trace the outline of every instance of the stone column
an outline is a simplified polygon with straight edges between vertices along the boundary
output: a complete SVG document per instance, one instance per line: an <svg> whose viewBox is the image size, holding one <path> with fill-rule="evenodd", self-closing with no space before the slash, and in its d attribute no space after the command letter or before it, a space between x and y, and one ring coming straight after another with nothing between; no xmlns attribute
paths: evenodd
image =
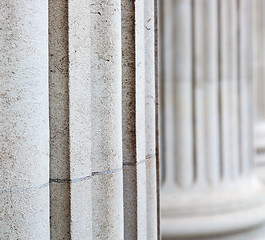
<svg viewBox="0 0 265 240"><path fill-rule="evenodd" d="M254 138L255 154L256 162L257 166L264 166L265 162L265 97L264 93L265 87L265 69L264 71L265 63L265 19L264 15L265 11L265 2L262 0L252 0L252 44L253 56L252 54L253 62L253 87L254 109Z"/></svg>
<svg viewBox="0 0 265 240"><path fill-rule="evenodd" d="M50 122L50 215L51 239L92 239L92 207L91 203L92 199L91 180L92 176L91 169L91 88L90 65L90 36L89 32L90 22L90 9L88 0L75 1L73 0L51 0L49 3L49 78Z"/></svg>
<svg viewBox="0 0 265 240"><path fill-rule="evenodd" d="M162 3L163 14L162 23L162 54L163 74L161 79L162 145L162 197L161 201L162 219L162 233L164 239L177 239L213 236L244 230L257 226L265 221L265 202L264 195L265 189L257 179L253 171L251 121L251 99L250 95L252 82L250 67L250 10L251 0L226 0L220 1L214 0L183 0L177 1L167 0Z"/></svg>
<svg viewBox="0 0 265 240"><path fill-rule="evenodd" d="M48 1L4 0L0 2L0 74L1 78L0 97L0 193L0 239L13 239L46 240L50 238L49 227L49 158L48 97Z"/></svg>

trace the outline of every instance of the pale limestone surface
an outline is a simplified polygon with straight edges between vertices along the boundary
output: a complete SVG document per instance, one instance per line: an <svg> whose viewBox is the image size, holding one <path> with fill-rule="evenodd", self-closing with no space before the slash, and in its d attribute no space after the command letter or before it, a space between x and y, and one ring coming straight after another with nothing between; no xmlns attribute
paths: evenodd
<svg viewBox="0 0 265 240"><path fill-rule="evenodd" d="M147 212L146 216L147 220L147 239L157 239L157 203L157 189L156 176L157 168L160 168L156 164L156 100L155 77L155 5L155 1L144 0L144 20L145 52L145 134L146 134L145 138L146 144L145 143L146 151L145 153L146 157L146 200Z"/></svg>
<svg viewBox="0 0 265 240"><path fill-rule="evenodd" d="M48 106L48 1L30 1L24 0L16 1L2 0L0 4L0 74L1 78L0 99L0 180L0 239L27 239L32 240L36 239L45 240L49 239L49 149Z"/></svg>
<svg viewBox="0 0 265 240"><path fill-rule="evenodd" d="M92 215L93 239L123 239L124 232L123 223L123 190L122 157L122 117L121 100L122 100L121 89L121 0L106 1L94 0L90 2L91 24L90 30L91 46L91 81L92 103L92 117L91 121L92 129L92 163L93 179L92 192L93 210Z"/></svg>

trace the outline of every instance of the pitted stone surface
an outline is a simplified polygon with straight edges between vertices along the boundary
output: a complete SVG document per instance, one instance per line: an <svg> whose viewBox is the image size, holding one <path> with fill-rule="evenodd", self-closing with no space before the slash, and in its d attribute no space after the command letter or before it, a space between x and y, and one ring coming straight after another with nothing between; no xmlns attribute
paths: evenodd
<svg viewBox="0 0 265 240"><path fill-rule="evenodd" d="M0 99L0 187L0 231L0 239L12 239L45 240L49 239L49 189L48 185L49 167L48 90L48 1L43 1L11 0L2 0L0 4L0 74L1 78Z"/></svg>

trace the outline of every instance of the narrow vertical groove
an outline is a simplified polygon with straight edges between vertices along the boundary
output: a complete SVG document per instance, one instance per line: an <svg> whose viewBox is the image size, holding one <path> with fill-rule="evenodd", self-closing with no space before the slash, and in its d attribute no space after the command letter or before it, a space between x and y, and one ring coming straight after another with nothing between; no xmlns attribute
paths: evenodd
<svg viewBox="0 0 265 240"><path fill-rule="evenodd" d="M258 148L258 143L257 139L258 133L257 131L259 122L259 115L258 117L259 111L259 104L258 97L259 91L258 86L258 82L259 82L257 78L258 72L257 59L258 29L257 30L258 24L258 16L257 12L258 6L258 0L254 0L251 2L253 18L252 21L252 30L251 28L252 34L252 38L253 38L251 43L252 51L252 56L251 54L252 60L252 64L251 69L253 70L252 73L253 89L252 87L253 92L254 93L250 95L253 97L253 107L254 107L253 111L254 115L253 124L253 134L249 136L253 136L254 141L254 145L255 157L258 157L258 152L257 154ZM250 168L250 163L248 160L248 164Z"/></svg>
<svg viewBox="0 0 265 240"><path fill-rule="evenodd" d="M175 122L174 133L175 147L174 152L176 169L175 170L175 177L177 185L181 189L187 189L192 185L193 179L193 157L192 150L193 146L192 131L192 71L191 30L191 2L186 0L182 0L178 1L175 1L173 6L174 12L173 16L174 18L174 38L173 42L176 46L171 50L174 54L173 67L173 71L174 75L173 79L174 91L174 124ZM182 34L178 33L182 30Z"/></svg>
<svg viewBox="0 0 265 240"><path fill-rule="evenodd" d="M197 135L197 146L198 170L200 174L199 178L200 184L212 185L217 184L219 176L219 146L218 137L219 133L218 128L218 72L217 27L217 21L216 17L217 13L217 1L209 0L211 1L204 0L202 1L196 1L195 8L195 58L196 62L195 71L195 85L196 101Z"/></svg>
<svg viewBox="0 0 265 240"><path fill-rule="evenodd" d="M161 48L159 47L161 42L160 33L161 26L160 21L160 13L162 13L161 6L159 6L163 4L159 4L159 0L154 0L154 14L155 21L154 25L155 29L155 80L155 91L156 91L155 95L156 101L155 100L156 106L156 124L155 122L156 128L156 151L155 149L156 155L155 153L156 159L156 180L157 202L157 240L161 240L161 236L160 221L161 217L160 210L160 190L162 185L161 183L162 181L160 167L162 165L161 158L160 149L161 143L160 141L161 131L159 131L160 127L161 116L160 111L160 81L159 83L161 71L160 56L161 58L160 50Z"/></svg>
<svg viewBox="0 0 265 240"><path fill-rule="evenodd" d="M264 94L263 88L265 87L264 82L263 73L263 69L262 67L264 63L262 58L264 51L262 41L263 37L262 32L263 32L262 25L262 4L263 0L261 1L257 0L252 1L253 10L252 8L253 14L253 28L252 32L253 36L253 42L252 46L253 50L253 62L252 66L253 70L253 82L254 116L254 138L255 154L258 162L259 156L258 152L261 146L260 141L262 137L264 130L262 130L264 125L264 119L262 118L263 112L263 103L262 99Z"/></svg>
<svg viewBox="0 0 265 240"><path fill-rule="evenodd" d="M221 88L222 112L221 116L222 128L222 135L223 172L224 180L228 180L237 178L238 150L238 139L237 130L238 126L237 115L237 92L235 92L237 84L237 55L236 36L235 1L225 0L220 2L221 28L221 56L220 60L221 68Z"/></svg>
<svg viewBox="0 0 265 240"><path fill-rule="evenodd" d="M239 167L238 172L239 170L239 174L241 177L243 170L243 165L242 160L243 162L242 145L242 129L243 131L242 124L241 106L242 102L241 103L242 96L241 89L242 79L243 81L241 74L241 56L240 52L241 48L241 40L240 42L241 34L240 30L241 24L241 9L240 0L237 0L237 46L237 61L238 65L237 72L238 80L237 78L238 84L237 90L238 100L238 131L239 151Z"/></svg>
<svg viewBox="0 0 265 240"><path fill-rule="evenodd" d="M136 111L135 113L136 105L136 90L135 73L136 65L135 58L136 60L135 39L135 4L131 1L122 1L121 8L122 34L122 107L123 137L123 162L128 162L135 161L136 157ZM137 185L137 175L136 168L130 167L124 167L123 179L124 203L124 237L129 239L135 237L137 240L137 225L138 221L137 216L137 196L138 192Z"/></svg>
<svg viewBox="0 0 265 240"><path fill-rule="evenodd" d="M259 2L259 6L257 14L259 23L259 27L258 32L260 34L259 39L258 55L258 59L259 63L258 62L259 73L259 77L258 81L260 82L259 85L260 85L258 88L258 98L260 107L259 112L259 120L261 123L264 119L263 120L264 112L264 100L263 102L264 88L265 86L263 78L263 48L264 48L262 39L263 39L262 33L263 31L263 14L264 14L261 10L263 6L263 1L261 0Z"/></svg>
<svg viewBox="0 0 265 240"><path fill-rule="evenodd" d="M249 101L248 104L248 121L249 125L248 132L249 137L248 146L248 155L250 160L252 164L251 163L248 170L248 174L252 171L253 171L255 165L254 160L253 142L254 136L253 128L254 120L252 116L254 111L253 101ZM247 87L248 99L253 99L253 69L251 66L252 61L253 63L253 58L251 54L251 51L248 51L247 58L248 68L246 83ZM252 46L251 38L248 34L252 32L252 22L253 18L252 13L252 6L249 1L248 3L247 1L247 9L246 13L247 19L250 19L250 21L247 21L247 25L248 29L247 28L246 34L248 37L247 43L249 48Z"/></svg>
<svg viewBox="0 0 265 240"><path fill-rule="evenodd" d="M249 4L248 0L240 0L240 6L239 10L240 18L240 26L239 24L240 32L240 46L239 50L240 58L239 62L240 66L240 113L241 121L240 123L241 127L240 131L241 135L241 177L246 178L251 170L250 167L249 159L252 159L252 143L253 137L252 133L253 131L253 127L251 124L251 107L249 101L251 97L251 83L252 79L250 66L252 64L250 61L250 56L251 52L249 38L250 40L249 31L249 19L247 13L249 10Z"/></svg>
<svg viewBox="0 0 265 240"><path fill-rule="evenodd" d="M261 88L258 88L264 90L265 86L264 73L264 36L264 26L265 28L264 21L265 21L264 16L264 1L261 1L260 4L259 12L260 20L260 32L261 36L260 41L260 60L261 68L260 66L261 72ZM260 91L261 113L261 121L265 121L265 101L264 92L262 91Z"/></svg>
<svg viewBox="0 0 265 240"><path fill-rule="evenodd" d="M145 95L146 91L145 87L145 52L144 29L149 28L144 21L145 0L130 1L122 1L122 74L123 78L122 83L123 107L123 154L124 172L124 235L126 239L146 239L147 235L147 200L146 196L147 192L147 181L146 176L147 172L146 165L146 144L145 129L146 125L145 118Z"/></svg>
<svg viewBox="0 0 265 240"><path fill-rule="evenodd" d="M194 185L197 181L198 176L197 171L198 166L197 165L197 153L196 155L197 150L197 146L196 141L197 137L196 130L196 109L195 90L195 45L195 25L194 6L194 1L196 0L191 0L191 18L192 40L192 109L193 129L193 135L192 133L193 139L193 165L194 175L193 179L194 183Z"/></svg>
<svg viewBox="0 0 265 240"><path fill-rule="evenodd" d="M173 46L173 22L172 20L174 16L173 5L174 1L170 0L166 0L163 4L163 8L165 19L163 19L163 29L164 33L163 42L163 47L164 51L163 58L163 70L165 74L162 76L164 77L161 83L164 86L162 87L164 91L162 94L164 99L164 122L162 122L164 129L164 143L165 173L165 182L162 189L164 191L170 192L174 189L176 184L175 177L175 170L176 166L175 159L175 137L174 130L175 126L174 117L174 80L173 73L174 75L173 60L174 58L172 50L167 46Z"/></svg>
<svg viewBox="0 0 265 240"><path fill-rule="evenodd" d="M264 72L264 20L265 22L264 15L264 10L263 12L264 6L264 1L260 1L259 13L258 14L260 17L260 27L259 32L261 36L260 39L260 46L259 50L260 56L260 76L261 86L259 89L259 94L261 106L260 112L261 111L260 115L260 119L261 121L265 121L265 110L264 91L265 87Z"/></svg>
<svg viewBox="0 0 265 240"><path fill-rule="evenodd" d="M258 81L257 86L257 99L259 107L258 116L258 121L261 122L262 120L262 112L263 112L262 108L263 104L262 101L261 90L263 87L263 82L259 80L262 78L261 61L262 51L259 50L262 49L262 43L260 35L258 38L257 57L258 72L258 76L257 81ZM262 6L262 0L261 1L257 1L258 3L257 16L258 20L258 27L257 34L259 34L261 29L262 29L262 16L260 10Z"/></svg>
<svg viewBox="0 0 265 240"><path fill-rule="evenodd" d="M176 152L176 147L178 143L177 140L177 127L178 123L177 121L176 112L180 110L176 108L176 99L177 95L176 90L177 81L176 77L176 71L174 71L174 65L176 62L177 57L175 53L176 49L175 46L170 50L174 52L173 53L171 59L172 62L170 63L171 67L171 81L172 86L171 93L172 95L170 99L169 97L169 101L171 101L172 107L171 111L174 128L170 130L173 132L172 138L172 142L174 147L172 147L172 157L174 157L170 160L174 163L174 167L175 169L172 175L173 175L173 179L176 186L181 188L181 184L178 182L179 168L179 164L178 166L179 161L175 161L177 150ZM172 34L171 39L172 37L172 42L175 43L177 39L176 32L177 32L176 25L177 25L176 21L172 21ZM176 1L171 1L172 15L173 19L176 15L175 11L177 3Z"/></svg>
<svg viewBox="0 0 265 240"><path fill-rule="evenodd" d="M239 171L239 141L238 136L238 99L238 64L237 59L238 61L238 26L237 22L238 18L237 0L231 0L230 5L230 9L231 13L230 31L229 35L231 46L229 58L230 58L230 69L229 71L231 84L230 87L230 92L231 96L230 101L230 110L231 118L230 131L232 143L231 154L231 177L234 179L238 179Z"/></svg>
<svg viewBox="0 0 265 240"><path fill-rule="evenodd" d="M220 172L220 180L223 180L224 176L223 161L223 148L222 143L223 145L223 141L222 136L223 138L222 131L223 131L222 126L222 103L221 84L221 73L222 69L221 58L221 20L220 9L221 5L220 1L222 0L218 0L218 12L217 16L218 22L218 104L219 124L219 136L220 152L219 150L220 157L219 155L220 162L219 166Z"/></svg>
<svg viewBox="0 0 265 240"><path fill-rule="evenodd" d="M70 159L69 136L69 41L68 28L68 0L62 0L60 1L49 1L49 97L50 119L50 179L70 179ZM61 185L51 182L50 185L50 231L51 239L55 239L59 237L70 238L70 184L68 183ZM62 197L57 198L58 194Z"/></svg>
<svg viewBox="0 0 265 240"><path fill-rule="evenodd" d="M163 188L165 181L166 172L165 171L166 166L165 153L165 121L165 97L164 99L165 86L164 81L165 83L165 74L164 63L166 58L165 56L165 52L163 51L159 51L159 49L164 49L165 43L164 45L165 40L164 38L165 34L164 25L164 4L160 4L159 7L160 15L159 13L159 18L158 22L160 23L159 33L156 34L159 36L160 40L158 47L158 51L160 54L158 59L159 59L161 64L159 64L159 74L157 76L158 78L159 88L158 90L160 94L158 95L159 103L158 107L159 113L158 111L159 119L159 139L160 149L159 154L161 161L161 167L160 165L161 173L161 187ZM160 0L155 0L158 1Z"/></svg>
<svg viewBox="0 0 265 240"><path fill-rule="evenodd" d="M159 129L159 150L160 148L159 154L161 161L160 170L161 168L161 187L163 188L165 181L166 172L165 171L166 166L165 153L165 101L164 97L165 89L164 85L165 79L165 71L164 67L165 61L165 56L164 45L165 47L164 40L165 33L164 30L164 4L159 4L159 16L158 20L156 21L160 23L160 25L159 32L155 33L157 34L157 40L159 37L160 41L158 45L157 44L158 50L158 54L159 52L157 59L159 59L161 64L159 64L159 70L160 72L158 74L158 69L156 69L157 74L158 82L157 86L159 86L158 90L160 94L158 96L159 103L158 108L159 112L158 113L159 119L158 123ZM160 0L156 0L157 2ZM163 49L162 51L159 49Z"/></svg>

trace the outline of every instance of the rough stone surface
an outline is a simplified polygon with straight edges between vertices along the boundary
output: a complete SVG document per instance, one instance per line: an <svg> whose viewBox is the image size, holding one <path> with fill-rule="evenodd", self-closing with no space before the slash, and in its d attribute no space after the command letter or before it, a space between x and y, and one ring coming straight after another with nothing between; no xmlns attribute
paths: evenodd
<svg viewBox="0 0 265 240"><path fill-rule="evenodd" d="M93 186L92 196L93 206L92 218L93 234L93 239L123 239L124 232L123 227L123 192L122 157L122 114L121 103L122 99L121 90L121 0L115 0L111 1L105 0L101 1L97 0L90 1L91 25L90 29L91 47L91 81L92 103L92 118L91 122L92 126L92 162L93 178L92 182Z"/></svg>
<svg viewBox="0 0 265 240"><path fill-rule="evenodd" d="M49 157L48 100L48 1L9 1L0 1L0 74L1 78L0 99L0 178L0 239L36 239L45 240L49 239L49 197L48 193Z"/></svg>
<svg viewBox="0 0 265 240"><path fill-rule="evenodd" d="M123 234L124 230L123 219L123 198L121 197L123 194L123 187L121 183L122 175L122 170L114 173L94 175L93 180L93 226L93 239L110 239L108 240L117 239L124 239Z"/></svg>

